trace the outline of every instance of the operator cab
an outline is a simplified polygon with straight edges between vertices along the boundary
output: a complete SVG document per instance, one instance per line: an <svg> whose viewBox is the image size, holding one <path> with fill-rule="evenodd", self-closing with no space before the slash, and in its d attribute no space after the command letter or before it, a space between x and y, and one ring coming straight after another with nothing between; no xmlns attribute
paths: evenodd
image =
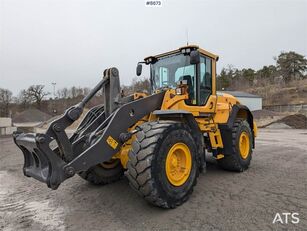
<svg viewBox="0 0 307 231"><path fill-rule="evenodd" d="M170 88L175 89L181 80L185 80L188 86L189 99L185 101L187 105L199 105L197 106L205 105L210 95L215 94L215 63L218 59L218 56L212 54L196 46L186 46L176 50L155 56L151 56L144 59L144 62L140 62L137 67L137 75L140 76L142 69L141 63L144 63L150 66L150 77L152 89L153 92L158 90Z"/></svg>

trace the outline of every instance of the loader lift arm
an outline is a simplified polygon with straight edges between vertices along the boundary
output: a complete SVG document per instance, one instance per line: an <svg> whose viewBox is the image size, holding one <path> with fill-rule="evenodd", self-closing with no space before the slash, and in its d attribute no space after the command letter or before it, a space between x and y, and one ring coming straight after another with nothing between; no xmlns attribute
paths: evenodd
<svg viewBox="0 0 307 231"><path fill-rule="evenodd" d="M76 131L70 139L64 130L77 120L81 115L85 106L96 93L102 88L112 93L112 88L110 85L114 79L118 78L118 72L116 68L111 68L104 72L105 76L96 86L81 102L67 110L62 116L51 123L45 134L35 133L14 133L14 139L15 143L23 152L25 160L23 170L25 176L32 177L46 183L49 188L56 189L64 181L78 172L85 171L95 165L111 159L119 150L124 141L120 141L120 137L127 132L128 128L144 117L160 107L164 96L163 92L130 102L123 101L124 103L117 108L107 116L102 112L95 120L88 124L81 123L82 129ZM50 148L50 144L54 139L57 143L57 147L53 149ZM85 147L84 143L91 144ZM100 119L103 114L104 120Z"/></svg>

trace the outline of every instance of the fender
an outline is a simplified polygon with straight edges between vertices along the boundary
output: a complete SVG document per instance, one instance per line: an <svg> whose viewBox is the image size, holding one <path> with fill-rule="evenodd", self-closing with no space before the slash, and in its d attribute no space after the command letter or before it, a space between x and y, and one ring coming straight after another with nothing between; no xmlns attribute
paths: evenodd
<svg viewBox="0 0 307 231"><path fill-rule="evenodd" d="M235 104L232 108L231 113L226 124L227 127L230 128L232 128L235 120L237 118L246 118L253 132L254 127L253 120L253 116L251 112L247 106L239 104ZM221 124L221 126L224 126L225 124Z"/></svg>
<svg viewBox="0 0 307 231"><path fill-rule="evenodd" d="M198 159L199 169L201 172L205 170L206 167L205 156L204 146L205 148L203 136L201 131L199 128L198 124L193 115L191 112L183 110L156 110L152 113L161 119L165 119L172 118L172 119L177 118L186 122L193 132L193 134L191 134L194 138L196 142L198 150Z"/></svg>
<svg viewBox="0 0 307 231"><path fill-rule="evenodd" d="M247 106L239 104L237 104L233 106L229 117L227 123L223 124L219 124L218 126L221 132L224 148L220 150L217 151L221 152L226 155L228 154L232 154L233 151L232 146L232 128L236 119L238 118L242 118L246 119L250 126L252 133L252 148L255 148L255 140L253 115Z"/></svg>

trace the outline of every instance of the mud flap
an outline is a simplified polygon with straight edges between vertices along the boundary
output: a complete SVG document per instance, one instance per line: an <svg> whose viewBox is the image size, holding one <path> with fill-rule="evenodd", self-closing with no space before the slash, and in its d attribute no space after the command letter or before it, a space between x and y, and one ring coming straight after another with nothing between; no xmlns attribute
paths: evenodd
<svg viewBox="0 0 307 231"><path fill-rule="evenodd" d="M49 188L53 189L57 189L61 182L74 174L64 169L65 163L58 154L53 151L49 146L51 138L43 134L29 133L14 133L14 140L17 146L22 150L24 157L24 163L23 172L25 176L32 177L42 182L46 183Z"/></svg>

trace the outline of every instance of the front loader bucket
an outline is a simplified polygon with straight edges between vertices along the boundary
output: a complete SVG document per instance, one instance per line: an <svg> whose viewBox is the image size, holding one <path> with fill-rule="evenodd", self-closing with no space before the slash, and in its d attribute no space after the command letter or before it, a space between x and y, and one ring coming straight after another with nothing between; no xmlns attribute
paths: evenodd
<svg viewBox="0 0 307 231"><path fill-rule="evenodd" d="M81 115L85 106L102 87L109 83L109 79L106 75L90 92L82 101L66 110L62 116L52 122L48 128L45 134L33 133L14 133L14 143L22 150L24 157L24 165L23 169L24 175L34 178L42 182L46 183L49 188L56 189L66 179L73 176L76 172L71 167L67 166L67 160L72 158L73 152L72 145L73 136L70 140L65 132L65 129L75 122ZM96 107L91 109L79 127L81 133L87 130L92 131L94 129L90 126L86 127L87 123L92 123L93 118L99 117L97 119L98 123L103 115L100 107ZM51 141L56 141L57 147L52 150L50 146Z"/></svg>
<svg viewBox="0 0 307 231"><path fill-rule="evenodd" d="M14 140L17 146L22 150L24 157L24 164L23 171L26 176L35 178L36 179L47 184L51 189L57 189L60 183L64 181L68 176L64 174L64 165L66 164L55 152L51 150L49 146L51 139L47 136L43 134L27 133L28 134L22 133L14 133Z"/></svg>
<svg viewBox="0 0 307 231"><path fill-rule="evenodd" d="M123 98L113 96L120 92L113 89L118 80L118 72L116 68L111 68L104 72L105 76L80 103L67 109L63 115L51 122L45 134L35 133L14 133L14 141L18 147L22 150L25 160L23 169L24 175L28 176L45 183L52 189L57 189L62 182L76 173L80 173L86 171L96 165L109 160L120 151L121 147L134 133L129 133L128 130L145 116L160 108L164 97L165 91L145 97L141 99L134 99L134 95ZM104 105L97 106L88 111L77 129L72 136L68 137L65 130L78 119L81 115L85 106L89 101L102 87L108 96L109 102L105 101ZM57 146L51 150L50 144L55 141Z"/></svg>

